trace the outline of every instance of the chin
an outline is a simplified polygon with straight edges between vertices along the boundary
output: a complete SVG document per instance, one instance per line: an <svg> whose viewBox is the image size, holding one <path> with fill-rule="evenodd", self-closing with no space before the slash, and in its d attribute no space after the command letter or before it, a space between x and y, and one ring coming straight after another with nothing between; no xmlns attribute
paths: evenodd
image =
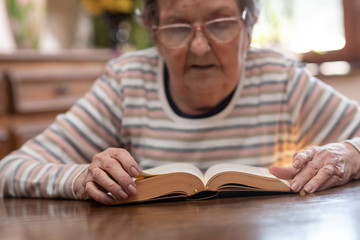
<svg viewBox="0 0 360 240"><path fill-rule="evenodd" d="M208 92L217 91L224 88L224 79L222 78L218 78L211 76L195 76L197 77L193 77L189 78L188 82L192 89L196 89L200 91L206 91Z"/></svg>
<svg viewBox="0 0 360 240"><path fill-rule="evenodd" d="M193 91L194 92L198 94L207 95L215 95L213 94L219 95L219 93L223 91L223 87L219 85L214 85L206 83L202 84L197 84L197 85L192 87Z"/></svg>

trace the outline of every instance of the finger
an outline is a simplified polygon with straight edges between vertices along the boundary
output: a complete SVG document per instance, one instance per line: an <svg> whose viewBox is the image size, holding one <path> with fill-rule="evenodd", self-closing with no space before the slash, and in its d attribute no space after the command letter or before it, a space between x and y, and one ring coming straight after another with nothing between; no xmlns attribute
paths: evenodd
<svg viewBox="0 0 360 240"><path fill-rule="evenodd" d="M140 171L139 167L137 163L133 158L129 152L127 150L119 148L111 148L110 147L109 152L110 157L117 160L129 175L135 178L139 175L139 171Z"/></svg>
<svg viewBox="0 0 360 240"><path fill-rule="evenodd" d="M318 189L318 191L321 191L332 187L341 185L347 183L345 182L340 181L339 177L338 176L334 176L331 178Z"/></svg>
<svg viewBox="0 0 360 240"><path fill-rule="evenodd" d="M296 175L300 170L298 169L296 169L292 166L285 167L277 166L271 166L273 167L269 167L269 172L275 176L281 179L289 180L294 178Z"/></svg>
<svg viewBox="0 0 360 240"><path fill-rule="evenodd" d="M320 168L320 162L322 161L311 161L307 163L295 177L292 182L290 186L293 192L298 192L303 188L305 184L309 182L311 178L313 178L318 172Z"/></svg>
<svg viewBox="0 0 360 240"><path fill-rule="evenodd" d="M327 164L318 171L318 172L303 188L306 193L313 193L318 190L322 186L326 183L334 176L335 172L335 170L333 166L329 164Z"/></svg>
<svg viewBox="0 0 360 240"><path fill-rule="evenodd" d="M105 189L105 192L109 192L114 196L119 199L125 199L129 196L128 195L119 184L110 178L108 174L107 174L102 170L98 168L91 170L92 180L96 182L98 185L104 189Z"/></svg>
<svg viewBox="0 0 360 240"><path fill-rule="evenodd" d="M105 158L101 163L101 169L102 169L114 179L121 188L125 191L127 195L133 195L137 193L136 186L130 175L126 172L118 161L114 159L109 156L110 157L105 157ZM122 193L120 192L120 194L124 194Z"/></svg>
<svg viewBox="0 0 360 240"><path fill-rule="evenodd" d="M309 148L296 154L293 160L293 164L292 162L293 167L299 169L303 167L303 166L314 158L315 154L315 148Z"/></svg>
<svg viewBox="0 0 360 240"><path fill-rule="evenodd" d="M94 182L87 182L85 188L86 193L93 199L98 202L104 204L113 204L115 201L115 199L106 193L100 190Z"/></svg>

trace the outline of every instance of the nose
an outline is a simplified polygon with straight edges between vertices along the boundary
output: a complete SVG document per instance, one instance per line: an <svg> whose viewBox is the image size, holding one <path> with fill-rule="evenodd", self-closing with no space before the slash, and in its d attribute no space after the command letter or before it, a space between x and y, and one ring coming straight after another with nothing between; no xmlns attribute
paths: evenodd
<svg viewBox="0 0 360 240"><path fill-rule="evenodd" d="M200 56L199 57L204 55L211 50L208 40L201 28L202 27L198 27L194 29L194 36L191 42L190 51L196 55L196 56Z"/></svg>

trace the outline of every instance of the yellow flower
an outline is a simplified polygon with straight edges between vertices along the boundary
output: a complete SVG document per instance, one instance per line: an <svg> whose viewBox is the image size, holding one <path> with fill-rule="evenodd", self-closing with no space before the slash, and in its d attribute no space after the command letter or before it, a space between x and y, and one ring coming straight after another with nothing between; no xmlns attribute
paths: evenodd
<svg viewBox="0 0 360 240"><path fill-rule="evenodd" d="M134 4L132 0L82 0L82 2L85 8L90 14L95 15L99 15L105 12L120 13L132 13L132 12L134 8Z"/></svg>
<svg viewBox="0 0 360 240"><path fill-rule="evenodd" d="M82 2L85 8L90 14L94 15L98 15L102 14L102 9L99 1L97 0L82 0Z"/></svg>

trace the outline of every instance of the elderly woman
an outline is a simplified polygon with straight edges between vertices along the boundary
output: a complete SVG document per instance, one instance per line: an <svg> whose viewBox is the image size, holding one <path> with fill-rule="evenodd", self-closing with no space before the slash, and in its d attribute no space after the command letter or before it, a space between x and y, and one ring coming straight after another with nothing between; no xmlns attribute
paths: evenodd
<svg viewBox="0 0 360 240"><path fill-rule="evenodd" d="M138 191L131 177L137 177L140 169L175 161L191 162L202 168L206 168L214 163L228 161L265 166L274 165L269 170L280 178L293 179L291 187L294 192L304 191L310 193L345 183L359 177L359 157L360 113L359 106L312 76L295 62L284 58L281 54L268 50L249 50L252 28L258 16L259 3L255 0L214 0L210 1L204 0L145 0L144 11L144 22L153 33L156 47L123 55L109 62L105 72L95 83L92 89L65 114L58 117L48 129L0 162L0 196L25 197L92 199L109 205L117 199L124 199ZM286 159L292 160L292 166L279 166Z"/></svg>

